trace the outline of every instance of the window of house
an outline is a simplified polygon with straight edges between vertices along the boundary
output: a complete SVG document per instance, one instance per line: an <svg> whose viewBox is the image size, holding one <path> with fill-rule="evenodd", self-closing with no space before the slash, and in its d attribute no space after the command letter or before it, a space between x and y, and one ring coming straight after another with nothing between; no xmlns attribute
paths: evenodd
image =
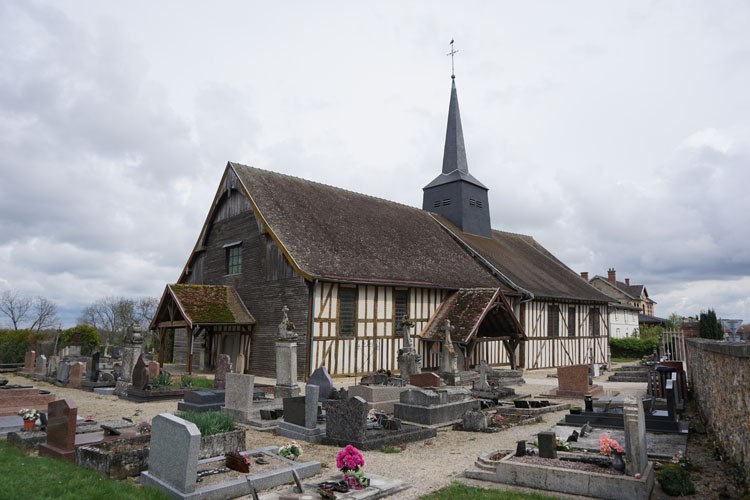
<svg viewBox="0 0 750 500"><path fill-rule="evenodd" d="M576 311L575 307L568 307L568 337L575 337L576 331Z"/></svg>
<svg viewBox="0 0 750 500"><path fill-rule="evenodd" d="M339 325L338 336L355 336L356 312L356 288L350 288L340 287L338 296L339 298Z"/></svg>
<svg viewBox="0 0 750 500"><path fill-rule="evenodd" d="M589 313L590 331L590 336L600 336L600 331L599 310L592 308Z"/></svg>
<svg viewBox="0 0 750 500"><path fill-rule="evenodd" d="M548 337L559 337L559 317L558 306L554 305L548 305L547 332Z"/></svg>
<svg viewBox="0 0 750 500"><path fill-rule="evenodd" d="M399 325L403 320L404 315L406 315L408 310L408 292L404 290L398 290L394 292L394 313L395 331L396 335L403 335L404 327Z"/></svg>
<svg viewBox="0 0 750 500"><path fill-rule="evenodd" d="M242 272L242 248L240 243L225 245L226 275L239 274Z"/></svg>

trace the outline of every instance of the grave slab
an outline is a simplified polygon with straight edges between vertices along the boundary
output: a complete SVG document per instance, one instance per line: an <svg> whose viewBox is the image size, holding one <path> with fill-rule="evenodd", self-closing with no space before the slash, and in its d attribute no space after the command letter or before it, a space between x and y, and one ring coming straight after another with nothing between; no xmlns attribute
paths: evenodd
<svg viewBox="0 0 750 500"><path fill-rule="evenodd" d="M394 386L363 385L362 384L349 387L348 392L349 397L359 396L367 402L368 410L374 408L385 413L393 413L394 409L394 405L400 401L400 394L405 391L414 388L413 386L401 386L403 387Z"/></svg>
<svg viewBox="0 0 750 500"><path fill-rule="evenodd" d="M683 434L646 432L646 445L648 458L656 460L666 460L670 459L680 452L685 456L688 436ZM625 443L625 438L624 431L620 429L607 429L594 427L594 429L584 437L579 436L578 441L571 443L573 449L590 451L595 452L599 451L598 443L598 439L601 434L609 433L611 437L621 443ZM573 430L580 430L580 428L568 426L555 425L549 430L565 440L571 434ZM535 437L529 436L528 441L533 441Z"/></svg>
<svg viewBox="0 0 750 500"><path fill-rule="evenodd" d="M465 412L480 409L481 403L477 400L472 398L465 389L454 389L411 389L400 394L400 402L394 405L394 416L405 421L423 425L450 425L462 417Z"/></svg>
<svg viewBox="0 0 750 500"><path fill-rule="evenodd" d="M198 390L191 390L184 393L184 400L178 403L178 411L193 411L199 413L210 411L220 411L225 403L225 391L215 390L202 389Z"/></svg>
<svg viewBox="0 0 750 500"><path fill-rule="evenodd" d="M373 474L365 474L370 480L370 486L362 490L351 490L346 493L336 493L336 500L375 500L389 496L409 488L407 484L402 481ZM296 487L276 493L277 492L260 495L260 500L282 500L288 498L302 498L303 494L297 493ZM305 490L305 494L313 498L317 497L317 483L304 484ZM342 475L336 475L323 480L323 481L341 481Z"/></svg>

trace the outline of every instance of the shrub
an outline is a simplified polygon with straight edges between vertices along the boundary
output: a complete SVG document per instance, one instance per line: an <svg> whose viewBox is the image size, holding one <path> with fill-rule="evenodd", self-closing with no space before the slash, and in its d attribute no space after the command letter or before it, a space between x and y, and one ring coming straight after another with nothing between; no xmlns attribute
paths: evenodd
<svg viewBox="0 0 750 500"><path fill-rule="evenodd" d="M59 348L70 345L74 342L76 332L80 332L81 354L84 356L90 356L99 345L99 337L97 329L91 325L83 324L79 324L79 325L61 332L59 340Z"/></svg>
<svg viewBox="0 0 750 500"><path fill-rule="evenodd" d="M183 374L180 378L181 385L186 388L204 388L209 389L213 388L213 381L209 379L203 378L193 377L187 374Z"/></svg>
<svg viewBox="0 0 750 500"><path fill-rule="evenodd" d="M187 412L178 412L177 416L193 423L197 426L202 436L212 435L231 431L235 429L234 419L230 414L212 411L200 413L189 411Z"/></svg>
<svg viewBox="0 0 750 500"><path fill-rule="evenodd" d="M639 326L638 331L638 337L642 339L658 339L663 332L663 328L658 325L650 325L644 324Z"/></svg>
<svg viewBox="0 0 750 500"><path fill-rule="evenodd" d="M0 330L0 363L23 363L25 359L25 354L30 347L30 344L34 342L37 336L29 330Z"/></svg>
<svg viewBox="0 0 750 500"><path fill-rule="evenodd" d="M695 493L695 488L689 476L689 473L680 466L673 464L667 464L660 472L658 476L658 481L663 491L671 496L689 495Z"/></svg>
<svg viewBox="0 0 750 500"><path fill-rule="evenodd" d="M627 337L629 338L610 339L610 349L612 357L625 358L640 358L652 353L654 347L658 345L658 338L643 338Z"/></svg>

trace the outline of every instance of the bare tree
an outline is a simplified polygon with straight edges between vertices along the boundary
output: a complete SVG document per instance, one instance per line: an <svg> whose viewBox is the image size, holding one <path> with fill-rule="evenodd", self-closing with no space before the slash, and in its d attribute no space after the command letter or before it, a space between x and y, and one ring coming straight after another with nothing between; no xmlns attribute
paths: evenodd
<svg viewBox="0 0 750 500"><path fill-rule="evenodd" d="M156 297L141 297L136 299L134 305L136 318L140 324L142 329L144 332L148 331L149 327L157 308L159 301Z"/></svg>
<svg viewBox="0 0 750 500"><path fill-rule="evenodd" d="M43 297L39 296L32 302L32 312L34 320L30 328L38 333L42 330L52 328L57 324L57 305L53 302Z"/></svg>
<svg viewBox="0 0 750 500"><path fill-rule="evenodd" d="M97 309L96 304L92 304L85 307L77 319L77 324L84 324L89 325L99 330L100 325L98 319Z"/></svg>
<svg viewBox="0 0 750 500"><path fill-rule="evenodd" d="M0 297L0 311L8 317L11 321L15 330L18 330L20 324L24 319L31 308L32 302L29 298L22 295L17 291L13 290L5 290Z"/></svg>

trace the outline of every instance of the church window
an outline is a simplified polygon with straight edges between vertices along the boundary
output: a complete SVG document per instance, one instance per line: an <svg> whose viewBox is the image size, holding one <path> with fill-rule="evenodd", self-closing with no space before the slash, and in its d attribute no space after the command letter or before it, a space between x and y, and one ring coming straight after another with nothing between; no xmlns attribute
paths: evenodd
<svg viewBox="0 0 750 500"><path fill-rule="evenodd" d="M568 307L568 337L575 337L576 331L576 311L575 307Z"/></svg>
<svg viewBox="0 0 750 500"><path fill-rule="evenodd" d="M590 332L590 336L600 336L600 332L599 309L593 308L589 312Z"/></svg>
<svg viewBox="0 0 750 500"><path fill-rule="evenodd" d="M226 259L226 275L239 274L242 272L242 251L241 242L239 243L234 243L229 245L225 245Z"/></svg>
<svg viewBox="0 0 750 500"><path fill-rule="evenodd" d="M554 305L548 305L547 312L547 337L559 337L559 321L558 306Z"/></svg>
<svg viewBox="0 0 750 500"><path fill-rule="evenodd" d="M402 335L404 327L398 327L399 323L403 320L404 315L406 315L408 310L408 292L404 290L398 290L394 292L394 311L395 331L397 335Z"/></svg>
<svg viewBox="0 0 750 500"><path fill-rule="evenodd" d="M352 288L340 287L338 296L339 298L339 327L338 336L355 336L356 312L356 288Z"/></svg>

